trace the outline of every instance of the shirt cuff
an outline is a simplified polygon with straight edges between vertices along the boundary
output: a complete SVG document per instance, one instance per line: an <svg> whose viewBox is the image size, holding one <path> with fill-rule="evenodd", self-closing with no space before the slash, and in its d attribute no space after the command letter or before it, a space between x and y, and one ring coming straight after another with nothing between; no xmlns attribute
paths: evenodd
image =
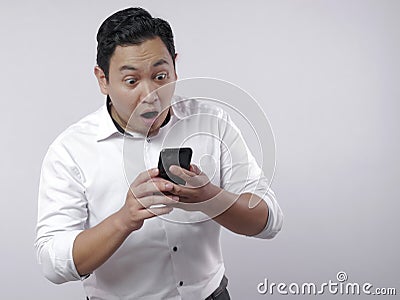
<svg viewBox="0 0 400 300"><path fill-rule="evenodd" d="M88 277L88 275L80 276L74 264L72 252L75 239L79 233L84 230L73 230L71 231L62 231L55 234L50 242L48 250L41 253L41 262L45 276L51 281L55 283L60 283L77 280L82 280Z"/></svg>
<svg viewBox="0 0 400 300"><path fill-rule="evenodd" d="M281 210L278 204L275 199L273 192L266 192L263 196L259 195L258 196L263 199L266 203L268 207L268 215L267 224L261 232L256 235L250 236L253 237L263 239L271 239L281 230L283 221L283 215Z"/></svg>

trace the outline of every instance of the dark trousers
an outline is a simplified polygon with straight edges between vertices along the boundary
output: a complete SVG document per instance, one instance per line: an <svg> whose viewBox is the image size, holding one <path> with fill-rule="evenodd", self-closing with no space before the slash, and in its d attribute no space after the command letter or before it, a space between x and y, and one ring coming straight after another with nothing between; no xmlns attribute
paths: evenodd
<svg viewBox="0 0 400 300"><path fill-rule="evenodd" d="M209 296L204 300L229 300L231 299L229 293L227 289L228 280L226 276L224 275L218 288Z"/></svg>

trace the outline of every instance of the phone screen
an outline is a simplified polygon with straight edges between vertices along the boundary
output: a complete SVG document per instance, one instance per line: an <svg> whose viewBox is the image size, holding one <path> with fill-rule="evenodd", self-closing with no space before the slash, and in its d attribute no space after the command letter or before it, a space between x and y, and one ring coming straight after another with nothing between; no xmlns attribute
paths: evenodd
<svg viewBox="0 0 400 300"><path fill-rule="evenodd" d="M158 167L160 173L160 177L180 185L184 185L187 183L183 179L173 174L168 170L171 165L177 165L188 170L189 170L192 153L192 149L187 147L184 148L166 148L161 150L159 158Z"/></svg>

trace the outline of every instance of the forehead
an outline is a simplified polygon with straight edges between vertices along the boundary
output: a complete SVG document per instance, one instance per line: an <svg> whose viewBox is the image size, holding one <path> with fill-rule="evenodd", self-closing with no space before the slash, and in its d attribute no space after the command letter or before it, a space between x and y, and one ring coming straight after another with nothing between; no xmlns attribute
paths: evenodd
<svg viewBox="0 0 400 300"><path fill-rule="evenodd" d="M110 69L118 69L126 65L131 65L138 69L143 68L150 66L154 62L158 60L163 59L172 64L172 59L165 45L159 37L155 37L157 38L147 40L138 45L118 46L115 49L110 61Z"/></svg>

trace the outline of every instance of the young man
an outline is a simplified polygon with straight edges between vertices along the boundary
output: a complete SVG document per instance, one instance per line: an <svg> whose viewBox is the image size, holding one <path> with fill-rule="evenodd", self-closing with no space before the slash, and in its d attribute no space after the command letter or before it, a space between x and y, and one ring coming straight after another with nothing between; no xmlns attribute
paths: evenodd
<svg viewBox="0 0 400 300"><path fill-rule="evenodd" d="M177 78L175 67L175 49L171 28L166 21L153 17L142 8L130 8L115 13L104 21L98 31L97 64L94 70L102 93L107 97L106 105L68 128L50 146L43 162L39 192L39 205L36 246L39 261L47 278L56 284L81 279L89 299L229 299L219 238L221 225L236 233L261 238L273 238L281 228L283 216L265 177L227 114L219 108L203 104L197 100L187 100L174 96L174 89ZM192 162L199 162L204 155L212 157L215 164L214 172L203 172L193 163L188 171L173 165L168 171L185 180L187 185L180 185L159 177L157 166L158 154L163 147L191 147L193 151ZM196 134L205 132L206 136L196 138Z"/></svg>

